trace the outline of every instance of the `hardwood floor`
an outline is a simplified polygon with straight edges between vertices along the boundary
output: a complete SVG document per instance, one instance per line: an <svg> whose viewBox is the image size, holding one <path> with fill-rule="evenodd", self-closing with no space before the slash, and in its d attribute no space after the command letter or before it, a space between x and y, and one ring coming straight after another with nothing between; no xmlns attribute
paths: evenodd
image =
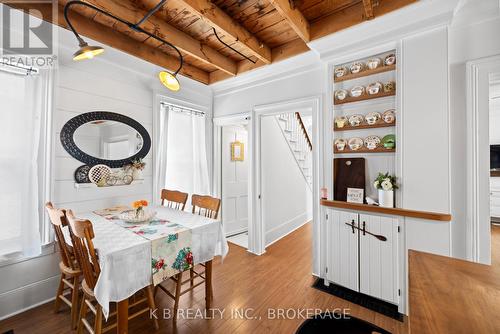
<svg viewBox="0 0 500 334"><path fill-rule="evenodd" d="M325 310L346 309L349 314L377 325L393 333L408 333L407 319L402 323L325 293L311 288L314 279L311 274L312 262L312 233L311 224L307 224L269 247L265 255L259 257L251 254L241 247L231 244L229 254L222 263L220 259L214 261L214 319L202 319L191 313L193 319L183 319L182 315L174 326L173 320L160 320L160 330L154 331L153 322L145 315L130 321L130 333L274 333L293 334L304 319L296 316L289 319L274 319L270 317L276 309L283 309L290 313L296 313L300 310L309 309L313 310L318 309ZM53 314L53 303L48 303L0 322L0 334L12 328L16 334L28 333L32 334L41 333L70 333L70 314L68 309L57 314ZM181 297L180 309L185 316L188 311L204 313L204 287L199 287L195 292ZM159 293L156 297L157 305L160 309L157 315L161 316L161 309L165 308L171 310L173 306L172 300ZM250 319L244 319L234 316L238 309L242 314L245 309Z"/></svg>

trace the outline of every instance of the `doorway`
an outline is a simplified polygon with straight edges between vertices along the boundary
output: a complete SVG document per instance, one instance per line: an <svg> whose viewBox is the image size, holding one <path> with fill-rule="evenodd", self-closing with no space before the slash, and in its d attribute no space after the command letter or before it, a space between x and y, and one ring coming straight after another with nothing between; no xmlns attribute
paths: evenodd
<svg viewBox="0 0 500 334"><path fill-rule="evenodd" d="M227 125L222 127L221 157L222 209L222 220L225 234L229 241L248 250L248 182L249 176L248 139L248 123Z"/></svg>
<svg viewBox="0 0 500 334"><path fill-rule="evenodd" d="M500 256L498 246L500 243L500 72L490 74L489 81L489 128L490 150L490 196L491 238L491 261L492 265L500 265Z"/></svg>

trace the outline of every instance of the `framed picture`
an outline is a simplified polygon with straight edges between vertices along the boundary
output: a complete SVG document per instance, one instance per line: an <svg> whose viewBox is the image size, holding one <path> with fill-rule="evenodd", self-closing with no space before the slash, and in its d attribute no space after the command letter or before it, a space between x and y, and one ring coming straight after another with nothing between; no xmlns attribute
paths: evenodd
<svg viewBox="0 0 500 334"><path fill-rule="evenodd" d="M231 161L243 161L244 159L244 144L238 141L236 141L231 143Z"/></svg>
<svg viewBox="0 0 500 334"><path fill-rule="evenodd" d="M363 204L364 194L364 189L356 188L347 188L347 202L354 203L358 203Z"/></svg>

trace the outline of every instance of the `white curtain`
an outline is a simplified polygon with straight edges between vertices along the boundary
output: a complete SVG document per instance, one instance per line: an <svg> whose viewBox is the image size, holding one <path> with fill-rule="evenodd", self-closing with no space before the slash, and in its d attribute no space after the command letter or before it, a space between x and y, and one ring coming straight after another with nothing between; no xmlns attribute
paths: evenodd
<svg viewBox="0 0 500 334"><path fill-rule="evenodd" d="M200 113L172 106L161 111L167 115L163 116L163 130L160 135L159 152L158 164L160 168L163 164L164 170L158 168L160 176L159 183L165 188L182 191L190 194L197 194L206 195L210 194L210 183L208 169L206 146L205 116Z"/></svg>
<svg viewBox="0 0 500 334"><path fill-rule="evenodd" d="M40 170L45 168L39 163L40 157L40 141L45 135L44 128L49 96L50 73L42 71L37 75L21 75L0 71L0 99L1 103L0 122L3 126L0 132L0 255L19 252L26 256L35 256L41 254L41 237L40 233L41 223L44 218L41 212L40 188L44 185L43 180L39 180Z"/></svg>

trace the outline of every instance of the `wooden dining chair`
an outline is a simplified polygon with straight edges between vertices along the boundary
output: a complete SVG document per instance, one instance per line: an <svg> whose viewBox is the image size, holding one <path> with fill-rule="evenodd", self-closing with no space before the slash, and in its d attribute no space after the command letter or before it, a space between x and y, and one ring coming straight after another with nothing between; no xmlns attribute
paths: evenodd
<svg viewBox="0 0 500 334"><path fill-rule="evenodd" d="M166 206L171 208L183 211L185 208L186 203L188 198L188 194L179 191L164 189L162 189L161 194L161 205L165 205L166 202Z"/></svg>
<svg viewBox="0 0 500 334"><path fill-rule="evenodd" d="M59 311L61 305L61 301L68 305L71 310L71 328L75 330L78 320L78 306L80 279L82 273L76 259L73 248L66 243L62 229L68 225L65 210L56 209L51 202L47 202L46 207L50 220L54 230L61 258L61 262L59 264L61 274L55 300L55 313ZM66 296L69 291L71 294L71 301Z"/></svg>
<svg viewBox="0 0 500 334"><path fill-rule="evenodd" d="M190 273L190 278L183 280L183 274L185 271L170 277L175 283L175 291L171 292L160 283L157 287L159 288L174 300L174 321L175 321L181 296L202 284L205 283L205 293L206 309L210 309L213 294L212 289L212 262L211 260L199 265L206 269L200 273L193 268L189 269ZM192 213L204 216L210 218L217 219L220 206L220 199L215 198L208 196L192 195ZM182 285L190 283L190 287L183 290ZM195 284L195 278L200 278L201 280Z"/></svg>
<svg viewBox="0 0 500 334"><path fill-rule="evenodd" d="M117 326L117 321L103 328L102 313L102 306L95 300L94 289L101 272L97 253L93 244L93 240L95 236L92 224L89 220L84 220L76 219L72 211L68 210L67 216L71 229L71 236L76 256L83 273L82 289L84 294L81 304L80 313L77 329L77 334L81 334L84 327L89 333L100 334L109 331ZM129 309L137 306L147 301L148 307L141 309L129 316L128 320L132 319L140 315L156 308L151 286L142 289L146 296L129 304ZM86 317L89 310L94 314L95 319L94 326L91 326ZM159 328L157 319L153 317L155 328ZM115 316L117 312L112 312L109 317Z"/></svg>

